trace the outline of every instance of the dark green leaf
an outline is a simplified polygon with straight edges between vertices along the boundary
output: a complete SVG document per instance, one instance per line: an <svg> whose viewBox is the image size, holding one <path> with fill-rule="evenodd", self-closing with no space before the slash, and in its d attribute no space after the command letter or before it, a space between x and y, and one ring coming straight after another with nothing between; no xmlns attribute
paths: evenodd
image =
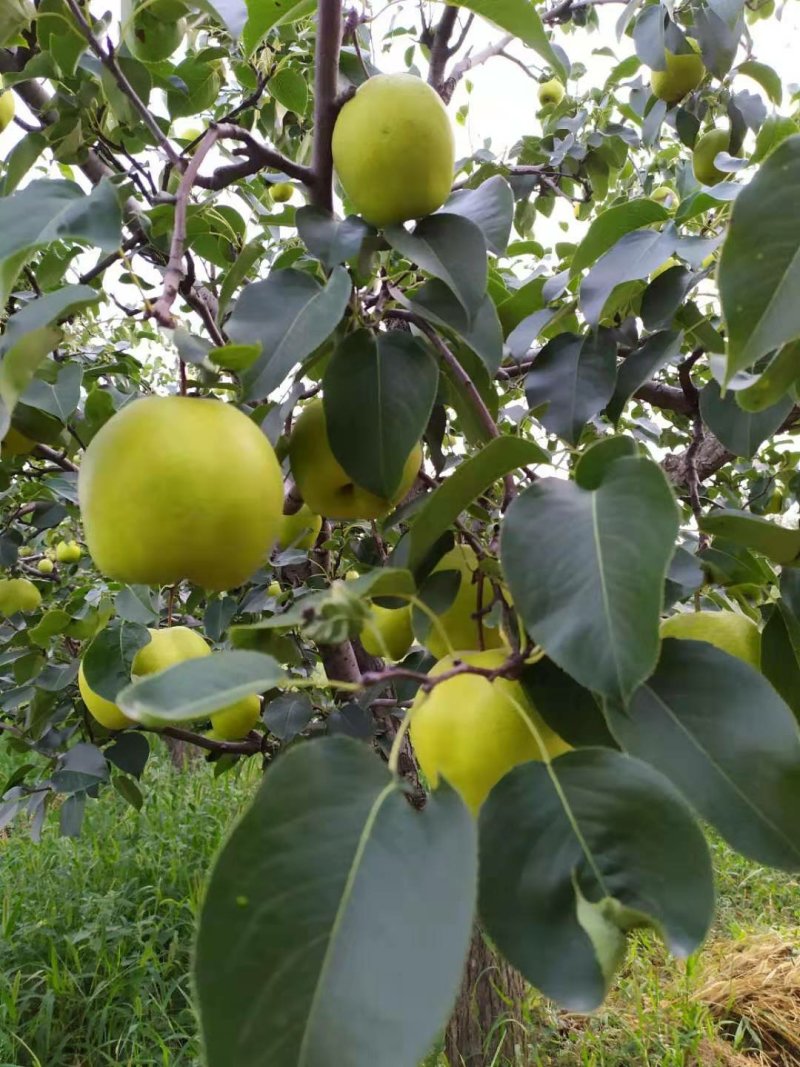
<svg viewBox="0 0 800 1067"><path fill-rule="evenodd" d="M356 484L381 497L390 498L400 484L404 467L412 450L423 435L435 400L439 375L435 360L425 344L404 331L393 331L379 334L377 340L365 329L348 336L331 358L323 380L326 427L333 454Z"/></svg>
<svg viewBox="0 0 800 1067"><path fill-rule="evenodd" d="M638 926L656 926L673 954L684 957L694 951L706 936L713 913L714 897L711 864L705 840L687 805L669 782L648 765L611 750L594 748L567 753L548 764L529 762L517 767L495 787L480 813L480 865L479 910L490 936L509 961L535 986L570 1010L586 1012L599 1006L624 958L627 931Z"/></svg>
<svg viewBox="0 0 800 1067"><path fill-rule="evenodd" d="M781 526L766 519L747 512L734 509L721 509L703 517L701 524L701 529L716 536L720 536L746 548L753 549L779 564L790 565L800 557L800 531Z"/></svg>
<svg viewBox="0 0 800 1067"><path fill-rule="evenodd" d="M626 358L619 369L613 396L605 411L609 419L615 422L619 420L627 403L636 391L652 377L663 366L674 361L680 354L684 334L671 331L664 331L654 334L648 338Z"/></svg>
<svg viewBox="0 0 800 1067"><path fill-rule="evenodd" d="M610 331L601 330L582 337L568 332L560 334L546 345L535 358L530 371L525 380L526 399L532 410L547 405L538 420L549 430L575 446L588 420L600 412L612 397L616 380L616 346Z"/></svg>
<svg viewBox="0 0 800 1067"><path fill-rule="evenodd" d="M575 481L581 488L589 490L597 489L601 484L609 466L620 458L637 456L639 452L638 446L632 438L621 435L601 439L593 444L581 454L575 467Z"/></svg>
<svg viewBox="0 0 800 1067"><path fill-rule="evenodd" d="M678 787L696 811L716 828L735 849L757 861L790 870L800 870L800 821L796 818L800 797L800 737L794 717L769 683L753 667L705 642L665 639L656 673L635 693L628 710L607 707L608 725L626 750L657 768Z"/></svg>
<svg viewBox="0 0 800 1067"><path fill-rule="evenodd" d="M311 720L314 714L314 708L308 696L303 693L284 693L271 700L264 711L263 718L264 723L270 733L281 740L287 741L292 739L304 730Z"/></svg>
<svg viewBox="0 0 800 1067"><path fill-rule="evenodd" d="M132 663L136 653L150 641L150 635L146 627L138 623L114 620L96 636L88 648L83 659L83 668L89 687L105 699L115 702L120 691L130 684Z"/></svg>
<svg viewBox="0 0 800 1067"><path fill-rule="evenodd" d="M267 279L248 285L241 294L226 328L231 339L243 344L261 343L261 356L243 375L246 396L251 398L265 396L282 383L293 368L304 361L333 331L342 318L350 295L351 285L347 271L339 266L333 272L324 288L307 273L295 270L274 270Z"/></svg>
<svg viewBox="0 0 800 1067"><path fill-rule="evenodd" d="M514 203L513 193L505 178L499 175L493 175L476 188L458 190L451 194L441 211L460 215L475 223L482 230L488 250L499 256L505 253L509 238L513 219Z"/></svg>
<svg viewBox="0 0 800 1067"><path fill-rule="evenodd" d="M642 297L641 312L642 321L646 329L653 330L665 327L671 324L676 312L683 304L687 295L698 282L700 277L682 266L676 265L659 274L648 286Z"/></svg>
<svg viewBox="0 0 800 1067"><path fill-rule="evenodd" d="M627 233L607 252L595 264L581 283L579 300L582 311L590 325L595 325L599 322L606 303L615 287L621 283L645 278L668 259L676 249L677 237L673 224L669 224L663 231L646 229Z"/></svg>
<svg viewBox="0 0 800 1067"><path fill-rule="evenodd" d="M274 762L250 808L226 844L214 868L201 915L195 963L195 977L208 1067L294 1067L298 1064L324 1064L346 1053L349 1067L411 1067L423 1058L448 1017L458 987L472 927L477 873L476 828L456 793L440 789L421 813L411 810L399 782L392 780L369 748L347 738L329 738L296 746Z"/></svg>
<svg viewBox="0 0 800 1067"><path fill-rule="evenodd" d="M141 811L144 801L141 791L134 780L122 775L118 775L113 777L112 784L121 797L137 811Z"/></svg>
<svg viewBox="0 0 800 1067"><path fill-rule="evenodd" d="M497 481L515 469L530 464L549 463L550 457L543 449L532 441L510 436L502 436L491 441L476 454L463 460L453 473L434 491L416 515L411 529L408 565L412 572L419 567L433 546L469 505Z"/></svg>
<svg viewBox="0 0 800 1067"><path fill-rule="evenodd" d="M412 293L403 296L402 303L432 323L453 330L482 361L488 373L493 377L503 359L503 342L502 331L495 305L487 293L471 321L458 300L446 284L434 278Z"/></svg>
<svg viewBox="0 0 800 1067"><path fill-rule="evenodd" d="M444 282L452 291L471 320L482 303L486 292L488 268L485 237L476 224L461 216L442 212L425 218L418 223L412 234L400 225L387 227L384 233L387 241L398 251L425 271Z"/></svg>
<svg viewBox="0 0 800 1067"><path fill-rule="evenodd" d="M106 748L104 752L105 758L126 774L136 778L140 778L146 766L150 753L150 744L145 734L129 731L118 736L112 745Z"/></svg>
<svg viewBox="0 0 800 1067"><path fill-rule="evenodd" d="M526 666L520 680L529 698L546 723L564 740L574 747L599 746L617 748L617 744L609 731L599 704L591 692L581 686L545 656L535 663Z"/></svg>
<svg viewBox="0 0 800 1067"><path fill-rule="evenodd" d="M271 657L257 652L237 650L213 653L207 656L181 662L154 675L149 675L127 686L117 697L117 703L130 718L147 726L169 725L199 719L252 693L262 693L278 685L284 678L282 667Z"/></svg>
<svg viewBox="0 0 800 1067"><path fill-rule="evenodd" d="M700 410L704 422L726 448L737 456L752 457L764 441L771 437L783 423L793 406L792 398L787 396L771 407L758 412L745 411L738 403L735 394L729 389L723 398L718 382L711 379L700 393Z"/></svg>
<svg viewBox="0 0 800 1067"><path fill-rule="evenodd" d="M71 793L90 788L107 779L108 769L103 753L95 745L79 742L66 752L60 759L51 780L54 788L60 793Z"/></svg>
<svg viewBox="0 0 800 1067"><path fill-rule="evenodd" d="M629 232L660 222L665 222L670 216L668 210L662 205L650 199L639 199L611 207L600 213L592 223L572 258L571 271L573 275L592 265L622 237Z"/></svg>
<svg viewBox="0 0 800 1067"><path fill-rule="evenodd" d="M352 702L335 708L327 718L328 733L333 736L340 735L364 741L370 740L375 732L375 722L369 711L357 703Z"/></svg>
<svg viewBox="0 0 800 1067"><path fill-rule="evenodd" d="M375 231L358 216L348 216L343 222L323 210L309 204L298 209L295 216L298 232L310 252L320 260L326 267L331 268L358 255L366 237Z"/></svg>
<svg viewBox="0 0 800 1067"><path fill-rule="evenodd" d="M774 69L766 64L753 60L746 60L737 67L737 72L745 75L753 79L764 89L771 101L777 105L781 105L783 91L780 77Z"/></svg>
<svg viewBox="0 0 800 1067"><path fill-rule="evenodd" d="M59 815L59 830L61 836L74 838L80 836L81 828L85 806L85 793L77 793L68 796L61 807Z"/></svg>
<svg viewBox="0 0 800 1067"><path fill-rule="evenodd" d="M800 377L800 342L794 342L785 346L777 352L768 365L750 384L736 392L736 403L746 412L761 412L772 407L781 399Z"/></svg>
<svg viewBox="0 0 800 1067"><path fill-rule="evenodd" d="M761 669L800 722L800 571L786 568L780 576L781 599L775 604L762 634L761 651Z"/></svg>
<svg viewBox="0 0 800 1067"><path fill-rule="evenodd" d="M664 582L678 530L678 509L662 470L645 458L623 458L610 465L600 486L592 492L560 479L541 479L515 500L506 515L501 534L501 560L512 597L530 635L556 663L587 688L625 702L656 665L659 645L658 629Z"/></svg>
<svg viewBox="0 0 800 1067"><path fill-rule="evenodd" d="M719 266L718 281L723 310L729 333L726 370L727 380L756 362L760 357L800 336L800 304L796 297L800 282L800 213L784 210L800 183L800 134L782 142L762 165L755 177L736 200Z"/></svg>

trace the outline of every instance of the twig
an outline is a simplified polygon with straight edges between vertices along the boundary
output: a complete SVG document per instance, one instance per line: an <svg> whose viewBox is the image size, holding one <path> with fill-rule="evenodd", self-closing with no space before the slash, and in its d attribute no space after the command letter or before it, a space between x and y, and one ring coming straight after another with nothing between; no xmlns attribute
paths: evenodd
<svg viewBox="0 0 800 1067"><path fill-rule="evenodd" d="M315 60L314 136L312 158L312 200L314 205L329 212L333 211L333 165L332 142L333 130L340 105L337 98L338 88L338 68L342 37L342 0L319 0L317 18L317 34Z"/></svg>
<svg viewBox="0 0 800 1067"><path fill-rule="evenodd" d="M241 162L218 167L210 176L197 176L194 184L202 188L214 191L222 190L242 178L247 177L267 168L275 169L310 186L313 179L313 172L311 168L295 162L276 150L258 141L248 130L230 123L217 123L218 139L232 139L240 141L245 145L244 158Z"/></svg>
<svg viewBox="0 0 800 1067"><path fill-rule="evenodd" d="M55 450L38 442L33 450L34 454L42 457L53 463L62 470L73 473L78 471L78 467L63 455Z"/></svg>
<svg viewBox="0 0 800 1067"><path fill-rule="evenodd" d="M206 156L216 143L220 135L220 128L213 126L207 131L190 161L182 177L176 196L174 227L169 260L165 272L162 294L149 310L151 314L163 327L174 328L176 324L171 308L178 295L181 283L185 276L183 258L186 239L186 221L188 200L200 167Z"/></svg>
<svg viewBox="0 0 800 1067"><path fill-rule="evenodd" d="M92 50L100 61L109 71L121 90L131 102L150 132L151 132L173 166L180 166L180 155L173 147L146 106L139 97L117 62L112 45L108 42L109 52L104 51L92 29L75 0L65 0L68 6Z"/></svg>
<svg viewBox="0 0 800 1067"><path fill-rule="evenodd" d="M505 49L514 39L513 35L508 34L480 51L473 54L468 53L453 67L448 79L456 83L470 70L487 62L490 58L503 54Z"/></svg>
<svg viewBox="0 0 800 1067"><path fill-rule="evenodd" d="M247 739L239 741L219 741L194 732L175 727L167 727L151 730L142 726L142 730L155 733L192 744L208 751L224 754L254 755L261 752L265 735L252 732Z"/></svg>

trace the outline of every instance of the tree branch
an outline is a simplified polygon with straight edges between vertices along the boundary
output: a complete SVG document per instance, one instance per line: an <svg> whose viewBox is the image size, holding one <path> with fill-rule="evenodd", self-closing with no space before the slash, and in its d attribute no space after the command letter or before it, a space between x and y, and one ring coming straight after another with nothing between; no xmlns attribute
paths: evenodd
<svg viewBox="0 0 800 1067"><path fill-rule="evenodd" d="M465 55L452 69L447 80L454 85L470 70L487 62L489 59L503 54L505 49L514 39L513 35L509 34L478 52Z"/></svg>
<svg viewBox="0 0 800 1067"><path fill-rule="evenodd" d="M447 5L439 22L433 33L430 48L430 62L427 82L441 95L445 96L443 90L445 79L446 64L451 55L449 43L455 27L458 14L458 7ZM446 95L446 103L452 92Z"/></svg>
<svg viewBox="0 0 800 1067"><path fill-rule="evenodd" d="M340 105L337 99L338 87L338 68L342 37L342 0L319 0L317 19L317 35L315 61L314 135L312 159L312 200L314 205L329 212L333 212L333 166L332 143L333 130Z"/></svg>
<svg viewBox="0 0 800 1067"><path fill-rule="evenodd" d="M198 175L194 184L202 188L218 192L241 179L267 168L275 169L309 186L313 183L313 169L297 163L271 147L260 142L247 130L242 127L222 122L218 127L218 137L241 141L245 146L244 152L245 158L239 163L227 164L218 168L209 176Z"/></svg>
<svg viewBox="0 0 800 1067"><path fill-rule="evenodd" d="M104 51L77 3L76 0L65 0L68 6L93 52L111 74L120 89L131 102L145 124L173 166L181 166L181 157L168 140L148 109L142 101L118 64L111 45L108 52Z"/></svg>

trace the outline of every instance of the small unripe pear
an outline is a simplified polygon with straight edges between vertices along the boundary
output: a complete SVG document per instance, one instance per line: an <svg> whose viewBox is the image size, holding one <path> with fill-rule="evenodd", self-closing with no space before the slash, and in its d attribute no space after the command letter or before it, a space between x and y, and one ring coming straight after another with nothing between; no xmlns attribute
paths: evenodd
<svg viewBox="0 0 800 1067"><path fill-rule="evenodd" d="M538 98L541 107L553 107L558 105L563 99L565 95L565 88L558 78L553 78L539 85Z"/></svg>

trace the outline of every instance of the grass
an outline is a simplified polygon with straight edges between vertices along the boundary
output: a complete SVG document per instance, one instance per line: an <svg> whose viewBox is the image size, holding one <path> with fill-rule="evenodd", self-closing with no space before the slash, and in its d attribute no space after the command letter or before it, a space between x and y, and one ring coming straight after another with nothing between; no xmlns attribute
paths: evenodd
<svg viewBox="0 0 800 1067"><path fill-rule="evenodd" d="M204 874L226 828L252 792L258 773L253 761L242 771L214 779L210 768L201 763L180 775L162 758L151 760L145 775L145 807L139 816L110 789L88 807L81 838L61 839L51 824L37 845L18 827L0 840L0 1067L195 1067L199 1062L196 1022L190 1001L188 970L194 923ZM625 969L603 1010L590 1017L567 1016L532 994L529 1013L534 1050L514 1067L734 1067L736 1047L745 1052L757 1041L745 1026L730 1027L723 1043L718 1024L693 994L703 979L704 960L713 960L714 947L769 929L796 944L800 930L800 885L795 877L756 867L715 843L720 908L710 951L684 962L672 960L654 935L636 935ZM429 1066L443 1067L444 1059L433 1057Z"/></svg>

